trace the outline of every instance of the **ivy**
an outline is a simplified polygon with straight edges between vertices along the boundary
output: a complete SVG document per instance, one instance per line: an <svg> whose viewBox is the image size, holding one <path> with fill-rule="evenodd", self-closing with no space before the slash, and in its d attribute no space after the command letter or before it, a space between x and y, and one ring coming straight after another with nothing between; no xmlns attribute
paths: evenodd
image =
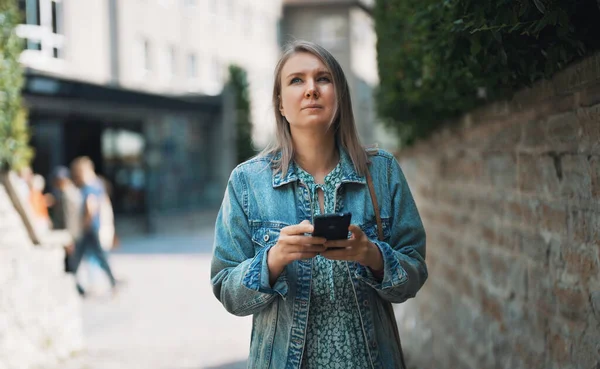
<svg viewBox="0 0 600 369"><path fill-rule="evenodd" d="M17 5L16 0L0 0L0 171L11 169L17 170L29 164L33 156L33 151L29 145L29 133L26 113L21 100L21 91L23 83L23 72L18 60L23 47L23 41L15 34L15 28L21 20Z"/></svg>
<svg viewBox="0 0 600 369"><path fill-rule="evenodd" d="M378 112L383 121L398 132L402 144L411 144L417 139L426 137L441 125L480 105L494 100L510 98L513 92L538 80L548 78L574 61L600 48L600 10L596 1L552 0L377 0L374 9L375 27L378 40L377 46L380 86L377 92Z"/></svg>

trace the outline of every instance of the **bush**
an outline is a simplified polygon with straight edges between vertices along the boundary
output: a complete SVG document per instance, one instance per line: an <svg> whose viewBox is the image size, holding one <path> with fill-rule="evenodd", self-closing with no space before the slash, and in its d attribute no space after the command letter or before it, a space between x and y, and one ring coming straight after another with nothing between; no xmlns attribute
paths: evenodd
<svg viewBox="0 0 600 369"><path fill-rule="evenodd" d="M29 136L26 113L21 101L21 90L23 83L23 72L18 60L23 47L23 41L15 35L15 28L20 22L21 18L15 0L0 0L0 171L11 169L17 170L30 164L34 152L29 146Z"/></svg>
<svg viewBox="0 0 600 369"><path fill-rule="evenodd" d="M237 113L236 120L236 136L237 162L240 163L248 159L256 154L252 140L252 125L250 115L250 104L248 88L247 75L246 71L242 68L232 64L229 68L229 80L235 99Z"/></svg>
<svg viewBox="0 0 600 369"><path fill-rule="evenodd" d="M378 112L383 121L398 131L404 144L410 144L416 139L425 137L443 123L483 103L499 99L509 98L513 92L542 78L548 78L575 60L600 48L600 10L597 1L549 0L377 0L374 11L377 38L378 63L381 83L377 94Z"/></svg>

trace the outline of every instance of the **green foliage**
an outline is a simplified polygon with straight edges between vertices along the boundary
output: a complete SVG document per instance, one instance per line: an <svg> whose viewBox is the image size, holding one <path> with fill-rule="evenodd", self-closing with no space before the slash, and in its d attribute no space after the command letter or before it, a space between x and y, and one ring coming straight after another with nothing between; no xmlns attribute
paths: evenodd
<svg viewBox="0 0 600 369"><path fill-rule="evenodd" d="M15 27L19 24L21 19L18 10L16 0L0 0L0 170L13 169L17 170L29 164L33 156L33 151L29 146L29 136L26 113L21 101L21 90L23 83L23 73L18 59L23 47L23 41L15 35Z"/></svg>
<svg viewBox="0 0 600 369"><path fill-rule="evenodd" d="M240 163L248 159L256 154L252 140L252 126L250 114L250 102L248 89L247 74L243 68L232 64L229 68L229 82L234 93L237 112L236 129L237 162Z"/></svg>
<svg viewBox="0 0 600 369"><path fill-rule="evenodd" d="M425 137L443 123L483 103L499 99L509 98L513 92L542 78L548 78L571 62L600 48L600 10L597 1L555 0L377 0L374 11L377 39L378 63L381 82L377 98L379 116L391 127L397 129L404 144L410 144L416 139Z"/></svg>

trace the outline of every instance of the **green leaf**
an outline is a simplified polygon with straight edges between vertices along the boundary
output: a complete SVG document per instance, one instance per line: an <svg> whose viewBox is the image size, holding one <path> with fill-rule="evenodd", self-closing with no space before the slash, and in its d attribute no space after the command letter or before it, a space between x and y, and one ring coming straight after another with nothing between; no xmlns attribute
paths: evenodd
<svg viewBox="0 0 600 369"><path fill-rule="evenodd" d="M541 1L542 0L533 0L536 7L540 12L540 13L544 14L546 10L545 6L544 5Z"/></svg>
<svg viewBox="0 0 600 369"><path fill-rule="evenodd" d="M470 52L471 50L471 55L475 56L476 55L481 51L481 44L479 40L479 38L473 38L471 41Z"/></svg>

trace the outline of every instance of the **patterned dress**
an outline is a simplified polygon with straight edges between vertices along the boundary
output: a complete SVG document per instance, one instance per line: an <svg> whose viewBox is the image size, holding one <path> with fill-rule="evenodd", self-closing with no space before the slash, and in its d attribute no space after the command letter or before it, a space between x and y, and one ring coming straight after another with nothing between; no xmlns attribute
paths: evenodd
<svg viewBox="0 0 600 369"><path fill-rule="evenodd" d="M310 303L306 340L302 362L302 368L309 369L335 369L370 368L368 354L355 295L346 261L331 261L319 255L313 259L313 270ZM336 188L341 182L341 167L339 163L334 170L325 177L324 184L316 184L313 177L298 166L297 171L300 181L307 186L311 195L313 216L321 213L318 198L318 188L324 192L324 213L331 213L336 212Z"/></svg>

